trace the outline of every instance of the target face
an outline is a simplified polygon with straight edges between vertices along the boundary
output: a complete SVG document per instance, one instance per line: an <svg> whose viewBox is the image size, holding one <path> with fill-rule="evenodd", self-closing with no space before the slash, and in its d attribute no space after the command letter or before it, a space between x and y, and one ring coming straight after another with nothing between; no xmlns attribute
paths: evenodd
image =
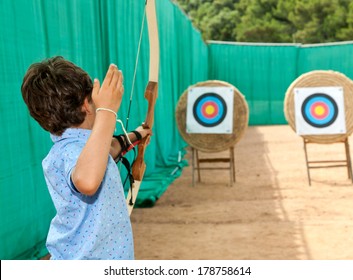
<svg viewBox="0 0 353 280"><path fill-rule="evenodd" d="M197 98L193 106L193 115L196 121L201 125L207 127L213 127L219 125L224 119L227 113L227 106L223 98L219 95L215 93L205 93Z"/></svg>
<svg viewBox="0 0 353 280"><path fill-rule="evenodd" d="M228 134L233 132L233 107L234 93L232 88L228 87L196 87L189 90L188 94L187 113L187 119L186 128L188 133L223 133Z"/></svg>
<svg viewBox="0 0 353 280"><path fill-rule="evenodd" d="M302 114L306 122L311 125L318 128L328 127L337 119L338 111L338 107L334 99L330 96L326 94L321 93L317 93L310 96L305 99L302 105Z"/></svg>
<svg viewBox="0 0 353 280"><path fill-rule="evenodd" d="M341 134L346 132L345 121L343 88L339 87L326 87L318 88L312 87L314 88L296 88L294 92L295 96L296 123L297 133L300 135L314 135L337 134Z"/></svg>

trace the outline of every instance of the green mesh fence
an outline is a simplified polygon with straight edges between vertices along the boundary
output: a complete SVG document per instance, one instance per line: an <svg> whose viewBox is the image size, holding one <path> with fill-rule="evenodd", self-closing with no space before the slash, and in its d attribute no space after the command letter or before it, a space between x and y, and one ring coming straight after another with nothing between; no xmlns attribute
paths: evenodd
<svg viewBox="0 0 353 280"><path fill-rule="evenodd" d="M30 64L55 55L61 55L85 69L93 77L102 80L110 63L115 63L124 73L125 92L119 115L122 120L126 118L144 9L144 0L107 0L103 1L93 0L2 0L0 4L0 22L1 30L0 51L1 58L0 71L0 81L2 86L0 108L0 151L1 155L0 168L0 216L1 220L0 237L0 259L36 259L46 254L45 241L50 221L55 213L43 178L41 162L49 150L52 144L48 133L43 130L30 117L21 96L20 88L24 74ZM174 179L180 175L182 169L187 163L183 158L185 145L178 132L175 122L174 112L180 94L189 85L207 79L207 48L200 35L191 25L188 19L169 1L157 0L157 10L161 52L159 96L156 104L154 134L145 154L147 168L137 202L138 206L152 206ZM148 80L149 48L147 24L144 25L143 33L129 125L129 131L143 123L147 108L147 102L144 98L144 90Z"/></svg>
<svg viewBox="0 0 353 280"><path fill-rule="evenodd" d="M297 77L306 72L313 70L332 70L341 72L351 78L353 77L353 63L351 57L353 50L353 43L349 42L334 44L310 45L286 44L257 44L210 42L209 47L209 79L217 79L226 81L237 87L245 96L249 106L250 117L249 120L250 125L286 124L283 109L283 104L286 91L289 86Z"/></svg>

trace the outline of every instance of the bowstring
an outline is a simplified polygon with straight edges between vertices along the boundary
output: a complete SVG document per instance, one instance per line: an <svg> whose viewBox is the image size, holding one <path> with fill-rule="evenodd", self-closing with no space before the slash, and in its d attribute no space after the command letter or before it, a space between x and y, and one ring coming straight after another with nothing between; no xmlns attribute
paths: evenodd
<svg viewBox="0 0 353 280"><path fill-rule="evenodd" d="M134 71L130 96L128 111L126 120L126 124L125 125L127 131L128 129L128 127L131 109L133 94L134 96L134 90L137 72L138 63L140 54L141 45L144 27L145 20L146 16L146 8L147 0L146 0L144 9L142 21L141 25L139 38L137 52L135 62Z"/></svg>
<svg viewBox="0 0 353 280"><path fill-rule="evenodd" d="M139 37L137 50L136 55L134 70L131 89L127 115L126 119L125 128L121 120L118 120L121 122L119 122L124 132L128 130L128 127L131 109L134 92L136 78L139 59L141 47L143 33L144 29L146 14L146 9L147 1L149 0L145 0L145 3L143 15L141 25ZM136 156L136 151L135 146L133 149L134 153L133 160L131 166L135 162ZM127 176L123 182L123 186L125 186L128 176ZM130 200L132 201L132 197L133 193L131 189L131 196ZM121 166L121 161L120 163L120 168Z"/></svg>

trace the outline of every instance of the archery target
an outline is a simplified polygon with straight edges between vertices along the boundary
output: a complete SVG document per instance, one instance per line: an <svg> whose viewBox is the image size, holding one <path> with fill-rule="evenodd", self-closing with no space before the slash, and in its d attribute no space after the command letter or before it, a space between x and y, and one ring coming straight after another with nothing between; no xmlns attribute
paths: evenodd
<svg viewBox="0 0 353 280"><path fill-rule="evenodd" d="M234 93L232 88L228 87L197 87L190 89L188 93L186 129L188 133L211 133L230 134L233 130L233 107Z"/></svg>
<svg viewBox="0 0 353 280"><path fill-rule="evenodd" d="M346 133L343 88L341 87L310 87L306 88L295 88L294 90L296 125L296 130L299 135L314 135L337 134L342 134Z"/></svg>

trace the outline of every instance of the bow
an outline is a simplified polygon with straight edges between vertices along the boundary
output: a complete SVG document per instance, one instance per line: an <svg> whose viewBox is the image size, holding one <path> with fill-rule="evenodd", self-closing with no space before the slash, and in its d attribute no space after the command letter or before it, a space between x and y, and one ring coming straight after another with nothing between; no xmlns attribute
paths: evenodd
<svg viewBox="0 0 353 280"><path fill-rule="evenodd" d="M145 6L146 12L150 50L149 75L149 80L145 90L144 96L148 102L147 114L142 127L152 129L154 121L154 112L155 104L158 94L159 57L159 45L158 30L156 12L155 0L146 0ZM129 190L127 202L129 215L131 215L142 180L145 172L146 166L144 159L145 148L149 141L150 135L142 139L138 146L138 154L132 166L132 175L134 179L132 190L135 193L131 197L131 189Z"/></svg>

